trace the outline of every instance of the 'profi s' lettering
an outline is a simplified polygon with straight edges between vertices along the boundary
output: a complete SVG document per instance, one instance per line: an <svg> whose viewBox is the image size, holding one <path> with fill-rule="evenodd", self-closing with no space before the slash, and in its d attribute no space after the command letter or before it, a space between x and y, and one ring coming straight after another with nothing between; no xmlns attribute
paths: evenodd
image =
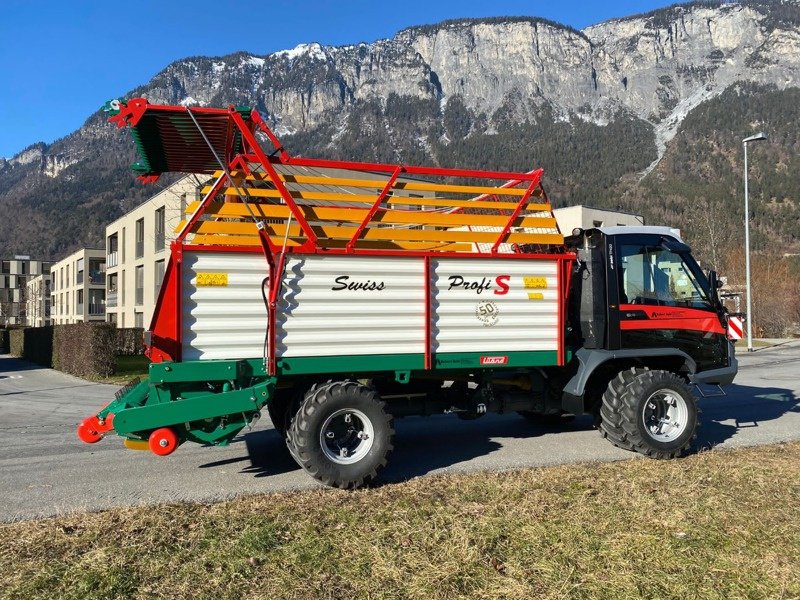
<svg viewBox="0 0 800 600"><path fill-rule="evenodd" d="M466 290L473 290L478 294L493 288L493 284L497 286L494 290L494 295L506 295L509 291L510 287L508 283L511 277L510 275L500 275L495 278L494 282L491 279L484 277L479 281L475 280L470 281L459 275L453 275L448 278L450 283L447 291L459 288Z"/></svg>
<svg viewBox="0 0 800 600"><path fill-rule="evenodd" d="M349 276L345 275L335 277L335 285L330 289L333 291L352 290L350 291L380 291L386 288L383 281L373 281L368 279L364 281L349 281Z"/></svg>

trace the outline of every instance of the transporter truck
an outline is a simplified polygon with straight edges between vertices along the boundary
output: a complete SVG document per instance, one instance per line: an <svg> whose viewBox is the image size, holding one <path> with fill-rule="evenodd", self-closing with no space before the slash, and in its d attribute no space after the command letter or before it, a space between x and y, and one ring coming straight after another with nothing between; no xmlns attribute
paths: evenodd
<svg viewBox="0 0 800 600"><path fill-rule="evenodd" d="M542 170L511 172L348 162L290 156L258 112L247 107L211 108L157 105L134 99L109 102L110 121L130 130L141 159L132 167L146 183L169 171L196 175L199 199L187 205L171 248L154 314L144 341L150 363L148 378L121 388L114 400L79 424L78 437L91 444L113 432L124 439L125 446L167 456L186 442L225 446L266 412L298 464L320 482L344 489L370 484L386 464L393 447L395 418L448 413L471 420L488 413L518 413L531 421L552 422L588 412L600 433L616 446L658 459L675 458L691 447L698 425L697 386L730 384L738 369L714 272L704 273L676 231L661 227L602 227L561 234L542 184Z"/></svg>

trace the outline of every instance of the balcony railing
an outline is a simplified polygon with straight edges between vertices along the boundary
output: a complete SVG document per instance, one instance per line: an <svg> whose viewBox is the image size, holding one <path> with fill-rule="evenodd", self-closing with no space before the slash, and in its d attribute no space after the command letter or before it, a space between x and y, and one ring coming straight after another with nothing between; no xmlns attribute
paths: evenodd
<svg viewBox="0 0 800 600"><path fill-rule="evenodd" d="M94 304L89 304L89 315L93 316L104 315L105 313L105 305L101 303Z"/></svg>
<svg viewBox="0 0 800 600"><path fill-rule="evenodd" d="M90 284L95 285L105 285L105 271L92 271L90 274Z"/></svg>
<svg viewBox="0 0 800 600"><path fill-rule="evenodd" d="M118 298L118 293L116 292L108 292L107 294L107 298L106 303L108 307L115 307L117 306Z"/></svg>
<svg viewBox="0 0 800 600"><path fill-rule="evenodd" d="M118 265L118 253L115 249L115 251L108 253L106 261L107 267L114 267Z"/></svg>

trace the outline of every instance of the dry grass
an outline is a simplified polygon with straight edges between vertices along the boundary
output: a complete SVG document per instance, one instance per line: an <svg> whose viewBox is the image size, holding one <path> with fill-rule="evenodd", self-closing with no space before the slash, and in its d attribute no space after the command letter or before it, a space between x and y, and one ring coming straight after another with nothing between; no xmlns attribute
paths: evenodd
<svg viewBox="0 0 800 600"><path fill-rule="evenodd" d="M212 505L184 504L110 511L0 526L0 596L12 598L170 597L175 598L633 598L800 598L800 443L750 449L711 452L672 462L641 460L484 474L433 477L352 493L329 490L250 497Z"/></svg>

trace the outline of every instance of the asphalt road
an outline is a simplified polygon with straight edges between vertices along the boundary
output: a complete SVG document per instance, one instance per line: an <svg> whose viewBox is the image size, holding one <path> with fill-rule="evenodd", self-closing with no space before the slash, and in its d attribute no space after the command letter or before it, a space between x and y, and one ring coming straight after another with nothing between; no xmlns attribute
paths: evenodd
<svg viewBox="0 0 800 600"><path fill-rule="evenodd" d="M166 459L125 449L120 438L113 436L89 447L75 437L75 425L112 398L117 387L92 383L0 355L0 522L113 507L179 501L213 501L244 494L313 488L318 485L291 460L280 438L266 418L225 448L187 444ZM589 417L580 417L557 432L533 426L516 415L499 416L489 415L474 422L443 416L397 420L395 449L382 481L393 482L434 473L508 469L568 463L621 460L637 456L612 447L592 429ZM702 423L699 447L740 447L800 439L800 342L750 353L740 353L740 372L735 384L727 388L728 396L701 399Z"/></svg>

